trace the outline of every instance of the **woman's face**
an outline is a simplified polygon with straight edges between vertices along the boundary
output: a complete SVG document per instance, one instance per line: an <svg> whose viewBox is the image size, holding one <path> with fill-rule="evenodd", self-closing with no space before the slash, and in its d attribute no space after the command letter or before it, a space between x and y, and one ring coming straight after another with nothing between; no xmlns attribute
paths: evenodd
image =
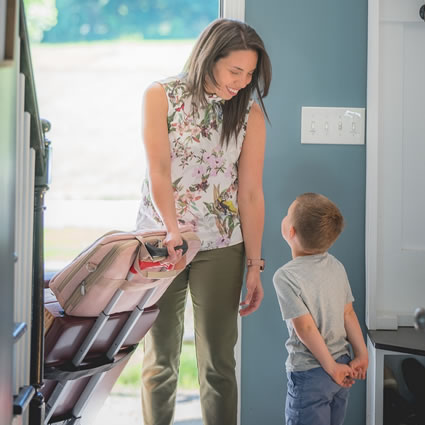
<svg viewBox="0 0 425 425"><path fill-rule="evenodd" d="M213 86L212 83L207 81L207 92L212 92L223 99L228 100L237 95L239 91L247 86L251 82L253 74L257 65L258 56L256 51L252 50L237 50L232 52L227 56L218 60L214 66L213 73L217 83L217 86Z"/></svg>

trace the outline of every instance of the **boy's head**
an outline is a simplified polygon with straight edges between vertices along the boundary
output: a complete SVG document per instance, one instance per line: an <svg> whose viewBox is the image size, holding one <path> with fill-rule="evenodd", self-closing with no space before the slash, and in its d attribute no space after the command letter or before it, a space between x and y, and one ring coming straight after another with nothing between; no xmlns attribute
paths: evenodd
<svg viewBox="0 0 425 425"><path fill-rule="evenodd" d="M344 226L344 219L338 207L331 201L323 195L314 193L305 193L298 196L288 209L288 213L282 222L282 234L284 238L293 249L295 244L297 244L297 248L307 254L312 254L324 252L330 248L342 231Z"/></svg>

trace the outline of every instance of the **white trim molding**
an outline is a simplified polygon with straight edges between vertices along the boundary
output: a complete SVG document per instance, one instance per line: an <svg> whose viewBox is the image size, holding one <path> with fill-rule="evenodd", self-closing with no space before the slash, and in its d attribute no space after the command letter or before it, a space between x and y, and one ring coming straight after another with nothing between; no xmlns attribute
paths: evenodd
<svg viewBox="0 0 425 425"><path fill-rule="evenodd" d="M220 13L221 17L240 20L241 21L245 21L245 0L220 0Z"/></svg>
<svg viewBox="0 0 425 425"><path fill-rule="evenodd" d="M378 176L379 158L378 154L379 134L379 0L373 0L368 2L368 55L367 84L367 136L366 153L367 157L366 166L366 218L365 251L366 284L367 288L366 295L366 324L369 329L373 330L377 329L376 297L377 267L378 255Z"/></svg>
<svg viewBox="0 0 425 425"><path fill-rule="evenodd" d="M238 404L237 425L241 425L241 382L242 350L242 321L240 316L238 314L238 340L235 347L235 351L236 371L235 369L238 391ZM245 21L245 0L220 0L220 17Z"/></svg>

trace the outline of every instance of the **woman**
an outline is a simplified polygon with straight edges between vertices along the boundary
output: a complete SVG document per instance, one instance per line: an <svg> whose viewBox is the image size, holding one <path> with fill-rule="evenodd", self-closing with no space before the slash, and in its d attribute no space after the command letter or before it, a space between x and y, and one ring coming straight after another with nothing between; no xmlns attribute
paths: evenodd
<svg viewBox="0 0 425 425"><path fill-rule="evenodd" d="M244 273L245 255L247 259L246 295L241 304L240 316L246 316L258 308L264 296L259 271L263 266L261 247L264 217L264 203L262 187L262 174L266 133L265 126L263 98L267 95L271 79L271 64L261 39L251 27L239 21L219 19L209 25L200 36L182 74L151 85L144 94L143 109L143 139L148 165L147 177L142 188L143 200L139 211L137 224L140 229L165 226L167 230L166 242L171 263L181 258L181 251L174 248L182 243L178 225L191 224L201 240L201 249L190 265L173 282L158 303L160 314L145 339L145 354L143 366L142 402L145 425L171 425L173 421L187 290L191 292L193 303L196 347L203 421L204 425L235 425L237 418L237 388L235 374L234 346L237 340L237 314ZM251 98L257 96L260 106Z"/></svg>

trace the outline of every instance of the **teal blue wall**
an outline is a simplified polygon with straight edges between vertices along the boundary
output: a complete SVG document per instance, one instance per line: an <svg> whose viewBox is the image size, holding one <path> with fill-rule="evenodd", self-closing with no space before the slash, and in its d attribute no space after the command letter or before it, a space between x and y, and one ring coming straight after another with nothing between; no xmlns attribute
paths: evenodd
<svg viewBox="0 0 425 425"><path fill-rule="evenodd" d="M323 193L338 204L346 220L345 230L330 251L345 265L356 301L354 306L364 329L365 303L364 225L365 219L365 146L333 145L300 145L301 106L366 107L367 0L323 0L317 1L295 0L246 0L246 22L253 26L263 38L272 60L273 78L270 95L265 99L271 122L268 130L264 177L266 216L263 253L267 261L267 270L262 274L265 291L265 298L260 310L250 317L242 319L242 425L271 425L284 424L284 406L286 390L286 379L284 364L287 356L284 345L288 334L281 317L272 283L273 272L290 258L290 251L280 236L280 223L295 195L308 191ZM350 401L345 425L357 425L365 423L365 382L357 382L351 390Z"/></svg>

